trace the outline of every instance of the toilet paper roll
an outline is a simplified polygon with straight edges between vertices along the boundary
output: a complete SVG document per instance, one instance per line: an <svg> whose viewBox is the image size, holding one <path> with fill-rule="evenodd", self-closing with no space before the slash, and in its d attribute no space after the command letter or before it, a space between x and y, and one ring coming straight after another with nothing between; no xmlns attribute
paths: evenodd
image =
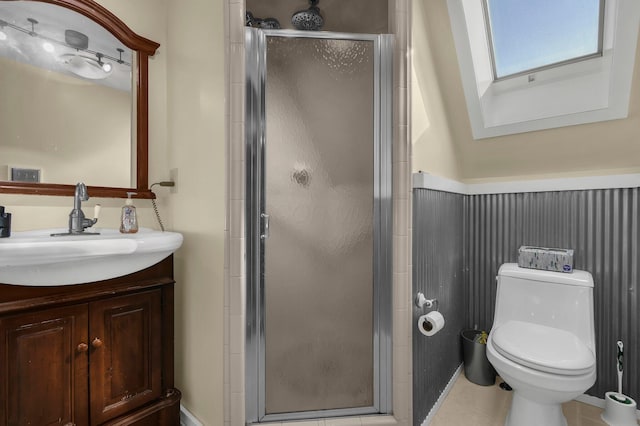
<svg viewBox="0 0 640 426"><path fill-rule="evenodd" d="M438 332L444 327L445 323L444 318L440 312L436 311L433 311L419 317L418 322L418 328L423 335L428 336L432 336Z"/></svg>

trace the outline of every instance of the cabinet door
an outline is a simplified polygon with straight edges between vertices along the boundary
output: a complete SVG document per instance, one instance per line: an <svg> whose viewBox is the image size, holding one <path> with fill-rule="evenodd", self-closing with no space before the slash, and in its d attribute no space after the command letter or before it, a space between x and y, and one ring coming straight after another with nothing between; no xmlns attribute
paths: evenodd
<svg viewBox="0 0 640 426"><path fill-rule="evenodd" d="M90 303L89 333L90 345L90 369L91 383L90 388L91 424L95 425L123 414L153 400L161 395L161 367L162 363L161 344L161 290L153 290L145 292L122 296Z"/></svg>
<svg viewBox="0 0 640 426"><path fill-rule="evenodd" d="M63 425L67 424L88 425L88 364L87 325L88 321L87 304L0 318L0 415L0 425Z"/></svg>

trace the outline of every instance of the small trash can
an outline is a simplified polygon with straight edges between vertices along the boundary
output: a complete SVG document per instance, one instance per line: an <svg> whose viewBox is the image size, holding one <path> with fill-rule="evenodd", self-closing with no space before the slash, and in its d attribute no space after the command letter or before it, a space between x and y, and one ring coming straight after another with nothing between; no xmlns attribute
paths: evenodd
<svg viewBox="0 0 640 426"><path fill-rule="evenodd" d="M461 331L464 366L464 372L467 379L476 384L484 386L490 386L495 384L496 376L495 370L488 360L486 354L486 343L479 343L475 337L481 335L482 331L470 329Z"/></svg>

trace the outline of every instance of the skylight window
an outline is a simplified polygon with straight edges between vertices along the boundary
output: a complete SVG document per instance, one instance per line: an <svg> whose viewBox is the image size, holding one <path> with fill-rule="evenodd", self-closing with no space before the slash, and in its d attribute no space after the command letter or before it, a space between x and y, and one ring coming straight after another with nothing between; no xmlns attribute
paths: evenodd
<svg viewBox="0 0 640 426"><path fill-rule="evenodd" d="M499 79L591 57L602 54L603 0L485 0L485 12L489 22L490 47L492 52L494 79Z"/></svg>
<svg viewBox="0 0 640 426"><path fill-rule="evenodd" d="M640 0L447 0L460 71L473 135L477 139L628 117L640 18ZM497 36L492 48L491 33ZM492 64L495 54L497 65Z"/></svg>

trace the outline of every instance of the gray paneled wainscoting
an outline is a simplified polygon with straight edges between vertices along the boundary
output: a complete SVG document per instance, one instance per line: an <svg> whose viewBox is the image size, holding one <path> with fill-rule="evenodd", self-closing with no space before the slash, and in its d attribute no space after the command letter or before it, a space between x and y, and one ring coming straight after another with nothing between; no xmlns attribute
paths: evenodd
<svg viewBox="0 0 640 426"><path fill-rule="evenodd" d="M640 278L640 193L638 188L476 195L459 195L424 189L414 189L414 225L413 234L414 294L424 288L434 288L451 283L445 294L464 295L465 311L458 314L465 322L458 328L477 326L487 329L492 325L496 287L495 276L501 263L517 261L517 248L522 245L569 248L574 249L574 268L590 271L594 278L595 322L598 378L595 385L586 393L603 399L605 391L616 390L615 342L623 339L625 347L625 370L623 391L636 400L640 400L640 291L638 282ZM437 355L430 357L424 354L444 352L459 343L458 330L449 330L443 337L457 341L431 345L425 338L419 338L414 330L414 373L426 375L420 379L414 378L414 424L420 424L435 401L424 388L443 389L448 379L449 362L445 362L440 366L423 366L441 358ZM451 205L453 198L463 209L463 214L453 214ZM457 231L443 236L444 229L464 230L460 237ZM455 323L449 312L447 326ZM463 265L450 266L462 258ZM459 270L466 271L461 283ZM458 353L449 355L459 361ZM443 238L447 243L437 247ZM435 293L427 297L440 297ZM428 405L423 410L418 405Z"/></svg>
<svg viewBox="0 0 640 426"><path fill-rule="evenodd" d="M462 361L461 346L458 332L465 326L467 310L465 306L464 249L465 245L463 224L465 220L466 205L467 201L464 195L428 190L413 190L413 297L418 292L422 292L427 299L438 298L438 308L445 318L445 327L434 336L426 337L417 330L417 321L420 315L429 311L426 307L420 309L413 303L413 410L414 424L420 425L429 412L448 383L450 378Z"/></svg>

